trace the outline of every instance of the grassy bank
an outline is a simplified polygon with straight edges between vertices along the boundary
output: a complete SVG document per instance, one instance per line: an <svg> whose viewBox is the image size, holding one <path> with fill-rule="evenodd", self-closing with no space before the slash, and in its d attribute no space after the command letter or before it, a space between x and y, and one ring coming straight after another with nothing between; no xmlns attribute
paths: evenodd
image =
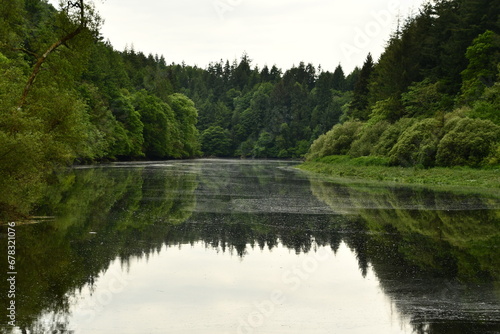
<svg viewBox="0 0 500 334"><path fill-rule="evenodd" d="M478 188L483 188L489 192L500 192L500 167L484 169L478 169L462 167L448 168L431 168L427 169L414 167L410 168L396 167L392 167L388 166L388 162L385 158L373 157L351 158L347 156L330 156L306 162L298 166L300 169L325 175L335 178L339 178L353 180L377 182L387 182L407 184L414 184L430 186L436 186Z"/></svg>

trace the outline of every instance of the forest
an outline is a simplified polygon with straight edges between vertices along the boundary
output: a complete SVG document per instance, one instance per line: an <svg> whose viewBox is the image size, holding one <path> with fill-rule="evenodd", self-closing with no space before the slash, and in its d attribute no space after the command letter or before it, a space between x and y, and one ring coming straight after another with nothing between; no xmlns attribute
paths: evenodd
<svg viewBox="0 0 500 334"><path fill-rule="evenodd" d="M500 2L496 0L442 0L430 2L421 7L417 14L400 21L378 60L368 54L365 63L345 74L340 63L332 72L303 61L289 69L253 65L249 54L244 53L239 60L222 60L211 62L204 68L182 64L168 63L164 55L144 54L131 46L122 51L116 50L100 31L103 20L88 1L63 1L63 7L56 9L44 0L1 0L0 14L0 212L29 213L31 200L37 197L43 184L53 177L53 170L75 164L122 160L191 158L196 157L301 158L313 160L334 155L367 156L388 165L429 167L438 166L494 166L500 164L500 28Z"/></svg>

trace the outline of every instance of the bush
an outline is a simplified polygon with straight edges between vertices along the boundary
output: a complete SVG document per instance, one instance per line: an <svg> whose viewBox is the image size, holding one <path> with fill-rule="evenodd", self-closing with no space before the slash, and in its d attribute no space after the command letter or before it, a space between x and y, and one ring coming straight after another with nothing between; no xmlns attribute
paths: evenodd
<svg viewBox="0 0 500 334"><path fill-rule="evenodd" d="M493 149L491 154L487 159L487 164L490 165L495 166L500 165L500 143L497 143L495 148Z"/></svg>
<svg viewBox="0 0 500 334"><path fill-rule="evenodd" d="M323 146L324 146L326 139L326 134L322 134L324 135L321 135L314 141L309 149L309 151L306 155L306 160L313 160L319 158L320 158L320 154Z"/></svg>
<svg viewBox="0 0 500 334"><path fill-rule="evenodd" d="M350 164L354 166L388 166L390 161L389 162L389 158L385 157L373 156L365 156L361 157L355 158L350 161Z"/></svg>
<svg viewBox="0 0 500 334"><path fill-rule="evenodd" d="M353 142L349 151L349 155L353 157L357 157L366 156L370 155L374 153L375 149L374 143L378 142L382 134L386 131L389 126L389 123L385 121L382 121L366 127L362 131L360 137Z"/></svg>
<svg viewBox="0 0 500 334"><path fill-rule="evenodd" d="M441 166L452 166L459 165L476 167L488 163L488 158L493 159L495 155L495 151L500 141L500 127L488 120L484 120L467 118L455 118L450 120L446 126L447 132L439 143L436 159L436 163Z"/></svg>
<svg viewBox="0 0 500 334"><path fill-rule="evenodd" d="M353 122L347 122L343 124L338 124L333 127L330 131L326 133L323 144L320 150L319 156L322 157L332 155L344 155L348 153L350 149L352 143L357 137L362 128L363 123L355 121Z"/></svg>
<svg viewBox="0 0 500 334"><path fill-rule="evenodd" d="M440 138L441 127L441 123L435 119L429 118L418 122L404 131L399 138L396 144L389 153L389 156L391 165L412 166L421 165L425 167L432 167L435 165L436 155Z"/></svg>
<svg viewBox="0 0 500 334"><path fill-rule="evenodd" d="M385 131L381 134L380 138L377 143L372 143L375 145L372 151L374 155L387 156L392 149L396 144L400 136L404 131L415 123L415 119L403 118L395 123L388 126Z"/></svg>

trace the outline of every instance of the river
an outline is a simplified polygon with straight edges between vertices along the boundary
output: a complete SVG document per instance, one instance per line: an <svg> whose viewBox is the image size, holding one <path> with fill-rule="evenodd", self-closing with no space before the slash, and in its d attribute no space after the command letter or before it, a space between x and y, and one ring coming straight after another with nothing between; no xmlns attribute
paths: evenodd
<svg viewBox="0 0 500 334"><path fill-rule="evenodd" d="M293 161L208 160L121 163L73 168L57 176L57 182L48 189L37 210L40 218L16 226L15 297L8 297L9 284L3 279L1 299L4 311L13 299L16 306L14 328L5 315L0 323L2 333L144 334L149 333L209 334L242 333L369 333L373 334L402 333L500 333L500 198L496 196L416 187L335 181L295 169ZM7 226L2 226L2 247L6 252ZM6 256L2 256L2 275L8 272Z"/></svg>

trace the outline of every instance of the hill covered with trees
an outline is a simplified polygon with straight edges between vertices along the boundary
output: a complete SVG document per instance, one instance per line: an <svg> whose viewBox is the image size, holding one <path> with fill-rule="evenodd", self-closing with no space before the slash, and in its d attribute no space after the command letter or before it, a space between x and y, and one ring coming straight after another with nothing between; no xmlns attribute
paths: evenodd
<svg viewBox="0 0 500 334"><path fill-rule="evenodd" d="M499 24L500 2L491 0L441 0L428 3L415 15L405 20L391 36L381 57L375 61L369 54L362 67L346 74L340 64L333 72L302 62L285 71L275 66L258 68L246 53L238 60L222 60L210 63L206 68L167 62L162 55L147 55L130 47L123 51L116 50L100 34L101 19L90 4L83 0L64 2L64 6L57 10L43 0L9 0L0 9L0 186L0 211L28 212L30 200L36 197L41 186L58 166L97 161L186 158L202 156L270 158L307 158L312 160L331 155L376 156L393 165L433 167L462 165L477 166L498 164L500 160L500 124L499 69L500 49Z"/></svg>
<svg viewBox="0 0 500 334"><path fill-rule="evenodd" d="M350 102L342 119L344 120L314 142L306 158L312 160L332 155L348 155L352 157L372 156L385 157L389 165L430 167L437 166L473 166L498 165L500 161L500 48L499 24L500 2L476 0L439 1L423 6L418 14L408 19L392 36L379 60L375 63L369 55L362 68Z"/></svg>

